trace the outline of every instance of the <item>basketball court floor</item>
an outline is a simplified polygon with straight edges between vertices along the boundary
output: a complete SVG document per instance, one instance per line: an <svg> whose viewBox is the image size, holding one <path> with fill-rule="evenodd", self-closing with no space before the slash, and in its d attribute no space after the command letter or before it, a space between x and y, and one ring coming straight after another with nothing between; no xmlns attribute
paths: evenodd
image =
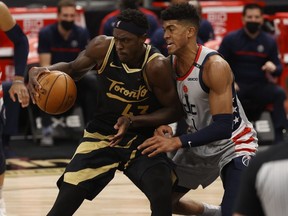
<svg viewBox="0 0 288 216"><path fill-rule="evenodd" d="M51 207L56 197L58 190L56 187L56 181L63 171L65 166L68 162L77 144L64 141L58 141L54 147L41 147L30 140L20 140L10 144L16 156L7 160L7 169L4 185L4 198L6 203L7 213L8 216L45 216ZM92 201L85 201L74 215L77 216L112 216L116 215L121 216L150 216L149 203L144 195L131 183L127 177L120 172L117 172L115 177L109 185ZM222 184L219 178L214 183L205 189L200 188L187 194L186 199L192 199L205 202L216 205L220 203L223 192Z"/></svg>

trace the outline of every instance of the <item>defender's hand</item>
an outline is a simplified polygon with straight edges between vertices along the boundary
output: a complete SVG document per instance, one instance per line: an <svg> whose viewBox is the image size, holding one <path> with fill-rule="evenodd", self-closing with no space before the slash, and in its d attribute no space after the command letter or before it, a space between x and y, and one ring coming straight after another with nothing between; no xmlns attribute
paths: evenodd
<svg viewBox="0 0 288 216"><path fill-rule="evenodd" d="M26 86L25 85L24 81L19 80L15 80L15 82L14 80L10 89L9 88L9 93L10 97L14 103L18 98L19 103L21 104L22 108L27 107L29 104L29 99L30 99L28 90Z"/></svg>
<svg viewBox="0 0 288 216"><path fill-rule="evenodd" d="M160 153L163 153L172 152L182 147L181 141L180 141L179 137L177 137L169 138L157 135L148 139L138 146L138 150L142 150L143 148L142 154L148 154L148 157L152 157Z"/></svg>
<svg viewBox="0 0 288 216"><path fill-rule="evenodd" d="M171 137L173 136L173 132L172 128L168 125L161 125L163 126L159 126L156 130L155 128L154 135L157 135L167 137Z"/></svg>

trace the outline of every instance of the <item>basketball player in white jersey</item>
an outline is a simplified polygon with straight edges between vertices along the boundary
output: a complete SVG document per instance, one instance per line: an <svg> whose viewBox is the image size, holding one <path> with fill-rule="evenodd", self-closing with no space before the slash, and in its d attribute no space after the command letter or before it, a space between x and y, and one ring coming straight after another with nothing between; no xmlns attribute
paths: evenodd
<svg viewBox="0 0 288 216"><path fill-rule="evenodd" d="M188 215L194 212L192 204L179 200L191 189L195 189L199 186L205 187L209 185L220 175L223 182L224 194L221 206L222 215L231 216L234 203L242 171L249 163L250 158L255 155L258 146L256 134L252 124L248 121L234 90L234 79L233 74L227 62L215 51L200 45L196 41L200 18L195 8L188 4L178 4L170 7L161 12L161 17L163 21L164 35L174 70L178 94L186 114L186 122L188 126L187 133L177 137L173 135L170 126L162 126L156 131L155 136L145 141L138 149L143 149L142 153L152 157L162 152L172 152L178 150L173 157L179 179L178 187L173 194L174 213Z"/></svg>

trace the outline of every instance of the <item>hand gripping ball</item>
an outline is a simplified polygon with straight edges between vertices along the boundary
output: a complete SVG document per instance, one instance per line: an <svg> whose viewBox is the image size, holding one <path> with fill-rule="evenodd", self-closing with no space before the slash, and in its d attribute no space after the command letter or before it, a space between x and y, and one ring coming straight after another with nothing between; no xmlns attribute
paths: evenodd
<svg viewBox="0 0 288 216"><path fill-rule="evenodd" d="M67 111L74 105L77 95L77 89L74 80L67 74L63 72L59 71L52 71L43 74L38 77L38 81L42 87L38 92L40 96L36 100L36 104L40 109L49 114L55 114L53 115L61 114Z"/></svg>

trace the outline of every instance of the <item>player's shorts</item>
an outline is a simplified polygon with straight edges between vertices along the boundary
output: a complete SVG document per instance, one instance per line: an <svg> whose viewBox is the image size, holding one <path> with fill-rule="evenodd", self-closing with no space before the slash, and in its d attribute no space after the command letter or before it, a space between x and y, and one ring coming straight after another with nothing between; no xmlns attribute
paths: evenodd
<svg viewBox="0 0 288 216"><path fill-rule="evenodd" d="M161 154L157 156L149 158L136 149L147 137L141 137L138 135L127 135L122 139L127 143L125 146L121 145L121 146L110 147L108 137L99 133L90 133L85 130L83 138L74 155L69 164L68 164L64 173L57 182L58 187L60 187L63 181L70 184L78 186L87 191L87 199L91 200L100 193L105 186L112 180L115 174L116 170L121 170L131 179L140 181L143 174L146 170L159 163L166 164L170 169L172 175L173 165L171 160L167 158L166 154Z"/></svg>
<svg viewBox="0 0 288 216"><path fill-rule="evenodd" d="M224 187L229 185L233 185L233 182L235 182L235 179L240 179L239 173L240 173L248 166L250 161L253 157L254 156L246 155L242 155L244 156L240 156L233 159L227 164L226 164L221 173L223 183ZM174 191L178 193L186 193L190 191L192 189L190 188L178 185L177 185L174 187ZM231 196L230 193L228 197L235 196L232 194ZM225 193L229 193L230 190L228 190L229 191ZM230 191L233 191L232 193L234 193L234 191L233 190ZM217 172L219 171L217 170L216 170Z"/></svg>

